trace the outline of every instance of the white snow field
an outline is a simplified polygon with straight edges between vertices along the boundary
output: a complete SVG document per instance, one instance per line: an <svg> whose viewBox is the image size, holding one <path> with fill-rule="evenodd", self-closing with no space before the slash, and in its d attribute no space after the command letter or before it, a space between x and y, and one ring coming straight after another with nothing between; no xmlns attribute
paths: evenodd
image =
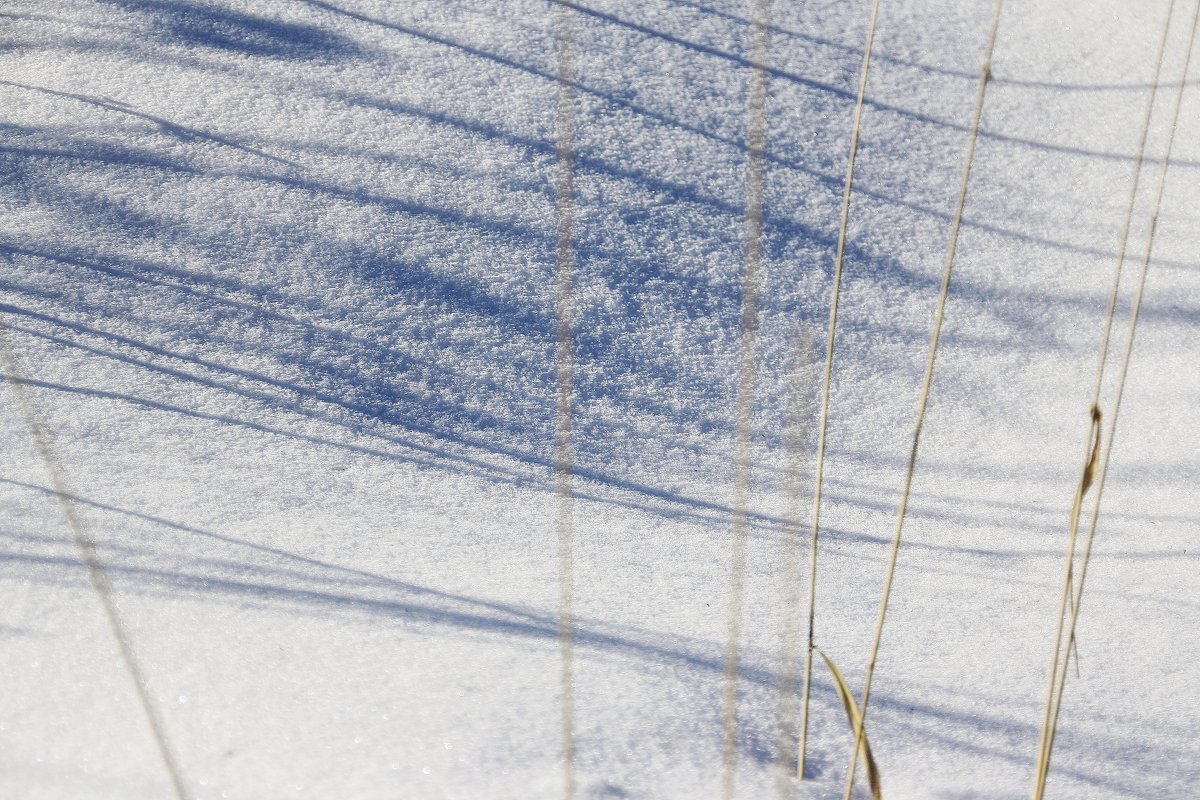
<svg viewBox="0 0 1200 800"><path fill-rule="evenodd" d="M555 4L544 0L2 0L0 13L0 317L24 383L0 382L0 796L7 798L562 798L563 788L555 463ZM945 323L867 722L887 798L1010 798L1030 795L1070 516L1112 275L1165 19L1173 12L1135 210L1101 407L1107 419L1196 0L1009 0L1001 19ZM751 6L739 0L581 0L571 8L577 78L574 589L576 798L717 798L722 784L722 691L728 618ZM1047 789L1048 798L1195 798L1200 770L1200 55L1188 77L1096 536ZM817 587L816 644L862 689L993 3L989 0L882 0L862 128L834 363ZM830 674L814 672L808 780L776 782L794 767L794 741L778 751L782 622L804 618L816 426L839 208L870 2L775 0L770 30L763 299L737 726L736 797L840 798L852 742ZM68 502L94 549L182 786L172 782L32 433L20 388L45 431Z"/></svg>

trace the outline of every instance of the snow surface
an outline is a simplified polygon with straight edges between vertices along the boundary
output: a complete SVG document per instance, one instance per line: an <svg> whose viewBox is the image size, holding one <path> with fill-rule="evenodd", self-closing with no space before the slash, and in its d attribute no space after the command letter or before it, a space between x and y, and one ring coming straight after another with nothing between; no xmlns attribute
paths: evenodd
<svg viewBox="0 0 1200 800"><path fill-rule="evenodd" d="M0 312L103 564L189 792L197 798L524 798L561 796L553 454L555 71L551 4L538 0L9 0L0 6ZM1002 19L951 296L868 725L888 798L998 798L1029 792L1065 542L1103 316L1166 1L1011 0ZM578 796L586 798L713 798L720 782L722 659L728 602L733 418L744 204L748 7L732 0L583 0L574 11L579 82L576 588ZM1200 778L1200 580L1196 491L1200 480L1200 78L1188 82L1079 628L1080 674L1069 677L1048 790L1052 798L1192 798ZM989 0L883 0L864 122L837 343L816 616L819 645L861 686L991 7ZM842 177L869 3L776 1L771 38L764 307L739 721L738 797L774 796L780 624L787 564L808 552L784 536L790 472L799 468L810 496L815 418ZM162 798L171 787L10 386L0 383L0 796L26 798ZM815 674L809 780L789 787L796 799L839 794L851 741L829 675ZM1129 250L1140 255L1193 4L1178 0ZM794 419L806 444L799 463L784 448ZM1122 337L1134 282L1124 281L1117 320Z"/></svg>

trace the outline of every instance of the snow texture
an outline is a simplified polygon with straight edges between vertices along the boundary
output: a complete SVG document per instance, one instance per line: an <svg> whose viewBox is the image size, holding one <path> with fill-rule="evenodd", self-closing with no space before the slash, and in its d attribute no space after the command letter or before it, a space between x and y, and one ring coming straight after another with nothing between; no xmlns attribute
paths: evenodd
<svg viewBox="0 0 1200 800"><path fill-rule="evenodd" d="M11 0L0 5L0 314L80 514L92 537L188 792L196 798L552 798L562 796L554 472L555 4L528 0ZM950 298L868 722L887 798L1002 798L1030 791L1065 546L1099 341L1167 0L1011 0L1001 22ZM580 799L716 797L721 771L721 687L729 586L733 440L743 244L750 8L732 0L582 0L572 6L578 87L576 263L576 731ZM1048 788L1051 798L1191 798L1200 779L1200 508L1200 70L1192 63L1099 523ZM900 489L992 4L987 0L883 0L862 130L834 366L816 616L817 643L860 688ZM808 526L820 381L841 190L869 2L775 0L770 39L763 299L738 734L737 797L774 796L781 617L806 587L780 584L808 548L785 534L793 514ZM162 798L172 788L10 382L0 394L0 796L28 798ZM1116 317L1115 344L1122 343L1194 5L1175 4ZM839 794L851 742L829 675L816 673L808 780L788 787L795 799ZM1101 406L1110 414L1117 358L1111 359Z"/></svg>

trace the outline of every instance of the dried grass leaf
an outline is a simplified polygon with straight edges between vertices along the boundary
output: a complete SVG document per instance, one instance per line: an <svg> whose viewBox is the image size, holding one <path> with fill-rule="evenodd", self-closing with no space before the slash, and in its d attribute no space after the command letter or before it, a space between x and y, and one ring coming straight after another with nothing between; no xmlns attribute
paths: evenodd
<svg viewBox="0 0 1200 800"><path fill-rule="evenodd" d="M845 680L836 666L828 656L821 651L817 649L832 675L838 692L851 725L852 735L858 732L862 724L862 719L857 705ZM874 800L882 800L881 781L877 765L873 756L865 730L862 731L859 750L867 770L869 784Z"/></svg>

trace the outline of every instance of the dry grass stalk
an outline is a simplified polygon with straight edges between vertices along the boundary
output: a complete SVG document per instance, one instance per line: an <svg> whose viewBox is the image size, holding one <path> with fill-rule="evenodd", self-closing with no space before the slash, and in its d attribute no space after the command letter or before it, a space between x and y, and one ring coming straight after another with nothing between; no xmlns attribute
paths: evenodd
<svg viewBox="0 0 1200 800"><path fill-rule="evenodd" d="M830 658L822 651L816 649L826 664L834 679L836 688L851 725L852 733L859 744L858 750L867 770L869 784L874 800L881 800L881 778L865 731L863 719L846 681Z"/></svg>

